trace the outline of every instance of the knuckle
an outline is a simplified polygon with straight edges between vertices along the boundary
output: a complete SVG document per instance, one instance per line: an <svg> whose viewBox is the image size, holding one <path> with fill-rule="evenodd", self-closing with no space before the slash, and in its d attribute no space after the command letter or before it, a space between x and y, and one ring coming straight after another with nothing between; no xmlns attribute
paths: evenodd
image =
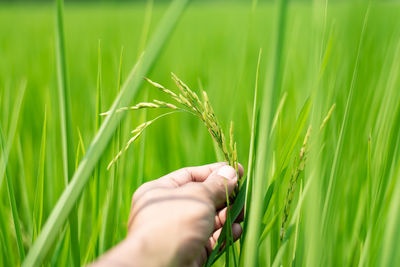
<svg viewBox="0 0 400 267"><path fill-rule="evenodd" d="M140 198L141 203L142 202L146 202L150 201L156 197L158 196L157 190L153 189L148 189L150 190L145 191Z"/></svg>
<svg viewBox="0 0 400 267"><path fill-rule="evenodd" d="M208 205L212 205L214 197L214 195L212 191L209 187L204 184L200 183L198 188L199 192L199 193L201 196L205 196L205 200L206 200Z"/></svg>
<svg viewBox="0 0 400 267"><path fill-rule="evenodd" d="M132 194L131 204L132 206L140 199L144 196L148 194L149 191L153 191L151 190L150 189L152 185L152 182L147 182L143 184L134 192L133 196Z"/></svg>

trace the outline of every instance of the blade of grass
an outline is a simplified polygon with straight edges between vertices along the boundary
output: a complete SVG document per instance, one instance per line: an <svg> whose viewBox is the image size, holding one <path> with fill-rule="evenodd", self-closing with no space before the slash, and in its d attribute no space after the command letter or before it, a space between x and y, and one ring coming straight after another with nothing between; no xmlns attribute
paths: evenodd
<svg viewBox="0 0 400 267"><path fill-rule="evenodd" d="M145 47L146 42L147 42L150 26L152 16L153 6L153 0L147 0L146 3L145 16L141 34L140 42L138 52L138 56L140 56L143 51Z"/></svg>
<svg viewBox="0 0 400 267"><path fill-rule="evenodd" d="M19 219L17 207L15 197L12 181L9 171L7 166L5 166L6 172L6 180L7 188L10 204L14 226L15 231L16 235L16 239L18 250L20 261L22 262L25 257L25 251L22 239L21 229ZM3 133L1 127L0 128L0 147L3 155L3 159L5 159L6 158L4 154L4 143L5 145Z"/></svg>
<svg viewBox="0 0 400 267"><path fill-rule="evenodd" d="M284 45L285 36L286 18L287 14L288 0L279 0L279 12L277 30L277 39L275 45L274 71L274 74L272 84L272 102L270 106L270 113L269 124L271 124L274 115L277 107L277 102L281 89L281 78L282 72L281 68Z"/></svg>
<svg viewBox="0 0 400 267"><path fill-rule="evenodd" d="M273 134L275 129L280 115L286 100L287 95L286 91L281 98L281 99L278 106L273 119L272 122L270 134L271 135Z"/></svg>
<svg viewBox="0 0 400 267"><path fill-rule="evenodd" d="M72 130L71 113L70 94L67 73L66 51L65 47L64 32L63 9L64 0L56 0L56 14L57 26L56 30L57 44L57 49L56 53L57 63L58 90L59 100L59 109L61 132L62 150L64 173L64 180L67 185L70 181L74 170L75 156ZM80 253L78 237L78 221L76 208L73 208L69 219L70 227L71 247L73 262L74 266L80 266Z"/></svg>
<svg viewBox="0 0 400 267"><path fill-rule="evenodd" d="M400 177L400 168L399 161L397 161L397 166L396 170L393 170L393 177L397 177L395 181L394 190L392 197L392 201L390 203L388 212L387 217L388 217L386 226L387 228L384 235L383 244L379 266L396 266L400 263L400 259L398 254L397 245L399 241L400 232L400 228L398 227L400 220L400 215L398 211L400 207L400 180L397 178ZM398 144L397 148L398 152L400 147Z"/></svg>
<svg viewBox="0 0 400 267"><path fill-rule="evenodd" d="M283 49L285 30L287 7L287 0L279 0L279 11L277 27L277 34L274 55L274 74L272 78L272 83L267 85L263 99L261 114L260 120L266 122L265 126L259 129L259 134L260 142L257 146L256 162L255 167L255 176L253 180L253 188L248 221L248 230L246 234L241 253L243 253L242 261L240 262L241 266L247 266L252 267L258 265L258 254L256 249L261 232L261 226L260 222L262 218L263 201L264 190L268 175L271 169L271 162L273 150L270 146L274 136L269 137L269 133L272 127L272 122L278 103L281 90L280 85L282 55Z"/></svg>
<svg viewBox="0 0 400 267"><path fill-rule="evenodd" d="M94 259L95 257L95 248L96 240L97 240L101 229L102 221L102 214L99 214L97 221L97 222L94 223L94 225L90 238L89 243L88 241L89 247L87 247L85 256L84 257L83 263L89 263L89 261Z"/></svg>
<svg viewBox="0 0 400 267"><path fill-rule="evenodd" d="M277 220L281 214L281 210L280 210L271 218L268 223L264 229L260 237L259 241L259 245L263 242L268 235L268 234L277 221Z"/></svg>
<svg viewBox="0 0 400 267"><path fill-rule="evenodd" d="M309 179L302 193L299 198L296 208L290 221L290 223L285 234L279 249L274 259L272 266L279 266L283 257L284 253L288 247L288 244L294 227L296 227L297 221L297 219L300 215L301 208L305 197L310 186L312 179Z"/></svg>
<svg viewBox="0 0 400 267"><path fill-rule="evenodd" d="M46 138L47 128L47 108L45 108L44 118L42 132L42 136L40 149L39 164L37 179L36 183L34 203L33 210L33 230L32 241L34 242L39 234L41 230L43 214L44 196L44 177L45 169L46 146L47 136Z"/></svg>
<svg viewBox="0 0 400 267"><path fill-rule="evenodd" d="M233 245L234 241L233 242L232 224L230 208L230 204L227 186L225 181L225 189L227 205L227 224L231 227L227 227L226 229L227 233L227 242L230 244L227 250L226 251L226 255L227 261L225 262L229 265L230 260L229 253L229 248L232 248L233 259L234 265L236 267L237 265L237 257L235 249Z"/></svg>
<svg viewBox="0 0 400 267"><path fill-rule="evenodd" d="M62 238L60 238L55 248L52 258L50 262L50 266L65 266L65 264L62 264L59 260L63 258L62 252L64 247L68 242L65 241L66 237L67 227L65 227L61 234Z"/></svg>
<svg viewBox="0 0 400 267"><path fill-rule="evenodd" d="M349 91L346 103L344 114L336 147L329 179L328 189L326 195L324 202L322 217L322 225L324 228L327 221L328 211L328 207L330 202L332 190L334 185L333 181L337 170L337 164L342 147L343 139L344 132L347 126L348 119L350 106L352 102L353 93L357 77L359 65L361 48L363 43L369 14L370 7L368 6L367 10L365 14L361 33L360 38L358 45L356 58Z"/></svg>
<svg viewBox="0 0 400 267"><path fill-rule="evenodd" d="M259 124L258 120L259 110L257 102L258 92L259 73L262 51L262 49L260 48L257 62L255 84L253 102L252 121L251 125L250 142L248 162L247 170L246 191L245 196L244 215L243 232L240 241L240 245L242 248L247 229L248 216L246 216L248 213L248 209L250 205L252 190L253 183L252 183L254 168L254 158L257 139L258 128ZM244 253L240 253L240 257L239 262L243 254Z"/></svg>
<svg viewBox="0 0 400 267"><path fill-rule="evenodd" d="M257 108L258 83L259 78L260 60L261 62L262 49L260 49L259 52L256 70L255 86L254 91L253 103L252 120L250 138L249 154L248 159L247 176L247 180L245 200L246 205L245 206L245 217L246 219L247 209L250 199L249 192L250 188L252 185L251 181L253 172L254 150L255 149L254 144L255 146L255 135Z"/></svg>
<svg viewBox="0 0 400 267"><path fill-rule="evenodd" d="M296 250L298 241L299 225L300 220L300 216L301 215L297 216L295 227L294 239L294 243L292 251L292 256L291 260L292 262L292 266L294 266L295 262L294 263L296 256ZM303 189L303 180L301 180L300 183L300 195L302 195Z"/></svg>
<svg viewBox="0 0 400 267"><path fill-rule="evenodd" d="M215 247L208 258L206 264L204 265L208 267L215 263L216 260L225 252L226 248L226 245L223 250L220 250L226 238L226 229L228 226L227 222L223 227L219 238ZM233 222L236 220L243 208L245 199L246 187L242 186L238 193L232 206L230 214L231 222Z"/></svg>
<svg viewBox="0 0 400 267"><path fill-rule="evenodd" d="M118 201L119 180L118 177L119 165L118 161L113 165L112 176L110 183L110 201L106 201L105 215L106 221L104 225L102 233L101 232L100 252L103 253L110 248L113 244L116 235L114 231L116 222L116 214L117 210L114 208L119 206ZM117 154L120 150L121 126L120 122L113 140L113 154ZM123 54L123 49L121 49L120 60L118 72L117 87L117 94L120 92L121 86L122 64Z"/></svg>
<svg viewBox="0 0 400 267"><path fill-rule="evenodd" d="M301 110L297 120L291 136L290 136L283 149L283 153L281 167L279 168L283 169L287 167L289 163L290 158L299 139L301 134L303 131L310 113L311 107L311 102L310 98L307 98Z"/></svg>
<svg viewBox="0 0 400 267"><path fill-rule="evenodd" d="M25 94L26 86L26 80L24 80L21 84L18 91L16 100L14 104L13 105L13 109L11 113L12 115L11 122L8 130L7 139L7 143L3 149L4 149L4 153L2 153L3 160L1 161L0 162L0 189L1 191L3 179L5 174L6 166L8 162L8 159L11 148L12 145L15 137L16 132L23 99Z"/></svg>
<svg viewBox="0 0 400 267"><path fill-rule="evenodd" d="M86 185L89 177L100 157L107 145L124 114L114 112L119 108L129 105L130 101L134 98L143 81L142 77L148 73L158 56L167 39L185 8L188 0L174 0L167 11L142 57L139 61L136 68L134 68L121 88L121 92L117 97L114 102L111 109L111 113L103 122L100 129L91 143L84 158L81 162L71 181L64 191L50 215L41 233L29 252L22 266L34 266L39 265L47 254L59 231Z"/></svg>
<svg viewBox="0 0 400 267"><path fill-rule="evenodd" d="M4 266L16 266L15 262L16 260L14 257L15 253L13 253L12 246L12 245L14 241L10 238L9 234L10 232L8 228L7 220L0 220L0 241L1 241L0 245L2 246L3 250L3 262ZM2 218L8 218L9 214L5 211L3 206L1 204L0 207L0 215L2 215Z"/></svg>
<svg viewBox="0 0 400 267"><path fill-rule="evenodd" d="M22 150L20 137L18 137L17 145L18 155L18 160L20 171L20 175L18 175L18 178L20 195L22 199L22 204L23 214L22 219L23 217L24 225L26 226L28 235L32 233L33 228L32 227L32 209L31 204L28 199L28 191L26 182L25 167ZM33 236L29 236L30 241L32 237Z"/></svg>
<svg viewBox="0 0 400 267"><path fill-rule="evenodd" d="M98 70L97 75L96 98L96 111L95 128L97 133L99 129L101 124L102 119L100 115L102 108L102 72L101 47L101 43L99 39L98 44ZM96 166L94 173L94 180L95 188L93 192L94 205L92 221L96 221L100 213L99 209L100 205L101 188L100 187L101 161L101 157ZM95 248L95 256L99 255L100 249L100 240L97 238Z"/></svg>

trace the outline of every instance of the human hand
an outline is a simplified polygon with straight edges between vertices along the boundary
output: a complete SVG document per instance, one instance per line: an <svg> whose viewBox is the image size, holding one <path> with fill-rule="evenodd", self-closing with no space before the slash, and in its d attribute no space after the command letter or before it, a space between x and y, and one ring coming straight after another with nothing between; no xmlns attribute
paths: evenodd
<svg viewBox="0 0 400 267"><path fill-rule="evenodd" d="M180 169L156 180L143 184L133 195L127 238L99 260L97 264L129 266L200 266L205 263L208 255L212 250L216 243L226 219L226 187L229 195L236 188L238 178L235 169L225 163L214 163L214 164ZM232 227L232 232L235 240L240 237L242 230L237 220ZM239 166L240 177L243 173L243 168Z"/></svg>

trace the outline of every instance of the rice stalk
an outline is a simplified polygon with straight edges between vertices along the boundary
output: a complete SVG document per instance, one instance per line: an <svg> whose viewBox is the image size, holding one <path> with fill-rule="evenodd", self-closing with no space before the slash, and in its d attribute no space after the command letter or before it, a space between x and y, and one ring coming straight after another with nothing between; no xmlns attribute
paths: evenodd
<svg viewBox="0 0 400 267"><path fill-rule="evenodd" d="M296 250L298 242L299 227L300 217L301 216L297 216L295 224L294 244L293 247L292 251L292 255L291 262L292 260L292 265L293 267L294 263L296 255ZM302 195L303 189L303 180L301 180L300 185L300 190L299 195Z"/></svg>
<svg viewBox="0 0 400 267"><path fill-rule="evenodd" d="M289 182L289 186L287 191L285 201L282 218L281 223L281 230L280 237L281 241L282 241L285 234L285 226L289 216L291 204L293 199L294 194L297 182L300 175L304 170L305 165L307 157L306 156L307 149L307 145L311 132L311 126L309 126L301 148L299 158L295 161L297 162L296 167L293 172L291 176L291 178Z"/></svg>
<svg viewBox="0 0 400 267"><path fill-rule="evenodd" d="M336 106L336 104L333 104L329 110L328 113L324 119L320 127L320 131L325 127L328 121L332 115L334 110Z"/></svg>
<svg viewBox="0 0 400 267"><path fill-rule="evenodd" d="M121 157L123 153L127 151L131 144L139 138L142 134L146 128L156 121L164 117L174 113L179 112L180 111L173 111L161 115L149 121L143 123L138 126L133 130L131 132L133 135L128 141L125 145L123 149L119 151L107 166L107 170L109 170L112 166Z"/></svg>
<svg viewBox="0 0 400 267"><path fill-rule="evenodd" d="M307 159L307 154L308 148L307 144L311 135L311 131L312 127L310 125L306 133L300 152L298 159L295 160L295 167L292 174L289 182L289 186L287 191L285 201L281 223L281 227L280 240L282 241L284 237L285 233L285 226L289 217L290 209L294 194L296 185L301 174L303 173ZM322 131L331 117L336 106L336 104L333 104L324 118L319 128L320 132Z"/></svg>
<svg viewBox="0 0 400 267"><path fill-rule="evenodd" d="M203 90L202 93L202 101L195 92L191 90L188 86L173 73L171 73L171 76L176 85L179 89L180 93L178 94L147 78L146 79L151 85L159 89L174 101L178 102L177 105L162 101L156 100L152 103L147 102L139 103L131 107L123 107L119 110L157 109L164 108L166 107L174 110L174 111L163 114L151 120L145 122L136 127L131 133L133 136L128 141L123 149L119 151L107 167L108 170L131 145L134 141L138 139L146 128L159 119L170 114L180 111L189 113L199 118L206 127L215 142L223 154L226 161L238 172L237 151L237 146L235 141L234 143L234 127L232 121L230 125L229 138L229 147L225 137L225 136L212 107L209 101L207 93ZM109 111L103 114L110 114Z"/></svg>
<svg viewBox="0 0 400 267"><path fill-rule="evenodd" d="M130 111L134 110L145 109L155 109L160 108L179 109L175 105L158 100L154 99L153 102L155 103L149 102L142 102L135 105L134 106L126 107L119 108L116 112ZM99 114L102 116L105 116L110 115L110 111L105 112Z"/></svg>
<svg viewBox="0 0 400 267"><path fill-rule="evenodd" d="M173 73L171 73L172 78L181 93L176 93L158 83L154 82L147 78L146 79L150 84L159 89L173 101L176 101L178 106L167 102L163 102L155 100L155 103L140 103L134 106L136 108L122 108L125 110L136 110L141 108L146 109L158 109L162 108L161 104L165 107L173 107L175 110L161 115L151 120L144 122L131 131L132 136L128 141L123 149L119 151L107 167L108 170L121 156L130 146L130 145L140 137L146 128L159 119L176 112L186 112L195 116L201 120L210 134L214 142L219 148L228 164L234 167L239 176L238 169L237 144L234 140L234 125L231 121L229 132L229 144L226 139L221 126L218 121L207 94L203 89L201 101L197 94L193 91L181 80ZM229 265L229 252L230 246L233 250L234 264L237 265L237 255L233 243L233 239L231 227L226 227L222 229L225 231L226 240L219 240L219 244L223 241L227 244L226 253L227 262ZM234 220L231 216L231 212L228 210L228 218L227 225L231 226ZM238 187L232 195L234 198L240 191L240 182L238 181ZM245 198L238 204L243 207ZM227 196L227 203L229 207L229 196Z"/></svg>

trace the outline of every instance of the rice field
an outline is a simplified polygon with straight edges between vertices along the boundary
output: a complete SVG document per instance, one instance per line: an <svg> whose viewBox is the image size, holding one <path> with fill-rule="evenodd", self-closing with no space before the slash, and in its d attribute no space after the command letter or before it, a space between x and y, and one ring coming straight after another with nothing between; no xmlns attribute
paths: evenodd
<svg viewBox="0 0 400 267"><path fill-rule="evenodd" d="M53 3L21 4L0 4L0 266L72 266L89 264L126 236L132 193L142 184L179 168L215 162L222 158L209 133L199 120L183 112L162 117L147 128L109 169L109 164L132 136L131 131L141 124L165 113L164 109L144 109L116 112L119 108L153 100L170 101L143 78L147 77L167 88L176 88L171 71L199 95L205 90L223 131L228 137L232 120L238 160L244 167L245 173L231 215L246 202L243 236L232 247L211 255L206 266L400 266L400 258L400 76L400 1L251 1L198 1L174 0L170 2L72 3L58 0ZM100 116L109 110L112 115Z"/></svg>

